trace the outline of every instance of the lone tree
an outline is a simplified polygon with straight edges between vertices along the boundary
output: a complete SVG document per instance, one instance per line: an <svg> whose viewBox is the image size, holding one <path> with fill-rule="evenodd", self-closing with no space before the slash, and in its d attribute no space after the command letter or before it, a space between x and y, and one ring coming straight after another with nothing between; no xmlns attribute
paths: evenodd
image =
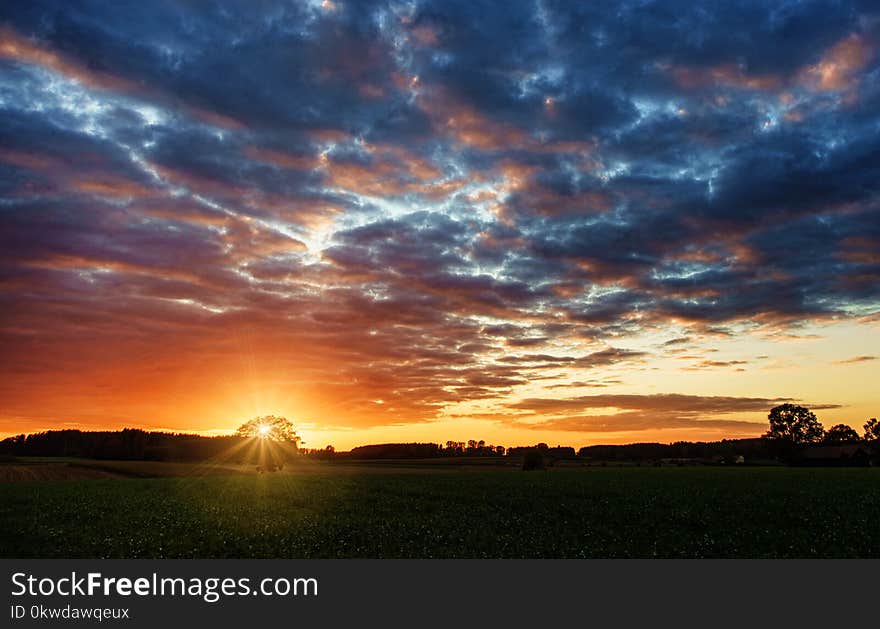
<svg viewBox="0 0 880 629"><path fill-rule="evenodd" d="M245 437L254 437L274 442L286 443L293 444L296 449L300 443L304 443L301 438L297 435L293 424L287 418L271 415L262 416L256 417L241 425L236 431L237 435Z"/></svg>
<svg viewBox="0 0 880 629"><path fill-rule="evenodd" d="M838 424L829 428L825 434L824 442L830 444L843 444L861 441L857 432L850 426L843 424Z"/></svg>
<svg viewBox="0 0 880 629"><path fill-rule="evenodd" d="M255 418L243 424L237 429L236 434L240 436L255 439L259 445L255 453L257 460L257 473L272 472L283 469L285 460L291 452L284 446L292 446L292 450L296 451L302 440L296 433L293 425L287 418L270 415Z"/></svg>
<svg viewBox="0 0 880 629"><path fill-rule="evenodd" d="M786 444L795 445L822 442L824 435L824 430L814 413L807 408L802 406L787 403L775 407L770 410L768 417L770 428L764 437Z"/></svg>
<svg viewBox="0 0 880 629"><path fill-rule="evenodd" d="M864 425L864 439L867 441L880 442L880 423L877 418L870 418Z"/></svg>

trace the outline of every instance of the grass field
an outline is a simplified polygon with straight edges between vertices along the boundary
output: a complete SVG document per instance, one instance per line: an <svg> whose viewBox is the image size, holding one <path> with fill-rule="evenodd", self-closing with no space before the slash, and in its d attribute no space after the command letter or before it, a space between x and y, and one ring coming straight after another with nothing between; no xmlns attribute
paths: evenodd
<svg viewBox="0 0 880 629"><path fill-rule="evenodd" d="M22 480L0 483L0 557L202 557L323 558L329 557L412 558L446 557L571 558L594 557L880 557L880 469L702 468L597 468L526 473L507 469L475 470L318 465L299 473L256 475L183 466L162 478L134 478L170 470L161 464L101 464L91 464L114 477L73 480Z"/></svg>

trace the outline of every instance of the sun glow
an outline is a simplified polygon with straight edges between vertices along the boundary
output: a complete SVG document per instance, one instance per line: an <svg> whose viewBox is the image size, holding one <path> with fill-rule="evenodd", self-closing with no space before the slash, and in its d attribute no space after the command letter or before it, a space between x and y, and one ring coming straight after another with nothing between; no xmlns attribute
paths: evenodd
<svg viewBox="0 0 880 629"><path fill-rule="evenodd" d="M271 427L267 425L263 424L258 427L258 433L261 438L267 438L271 431Z"/></svg>

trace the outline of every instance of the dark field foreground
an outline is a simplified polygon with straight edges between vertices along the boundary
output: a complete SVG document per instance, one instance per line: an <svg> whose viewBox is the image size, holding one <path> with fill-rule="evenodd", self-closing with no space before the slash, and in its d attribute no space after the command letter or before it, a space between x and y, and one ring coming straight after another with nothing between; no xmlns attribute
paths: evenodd
<svg viewBox="0 0 880 629"><path fill-rule="evenodd" d="M598 468L527 473L512 470L468 471L339 469L331 466L305 474L183 476L145 479L39 480L0 483L0 557L227 557L302 558L359 557L373 558L488 557L526 558L649 557L880 557L880 469L696 468Z"/></svg>

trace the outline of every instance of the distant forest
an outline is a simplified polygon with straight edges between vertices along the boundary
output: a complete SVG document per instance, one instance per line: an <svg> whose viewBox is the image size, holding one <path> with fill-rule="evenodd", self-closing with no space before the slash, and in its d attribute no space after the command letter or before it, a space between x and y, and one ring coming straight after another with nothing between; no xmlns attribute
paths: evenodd
<svg viewBox="0 0 880 629"><path fill-rule="evenodd" d="M865 442L833 445L805 444L793 450L789 446L782 452L777 441L763 437L710 442L638 443L623 445L592 445L576 450L569 446L552 446L542 443L532 446L508 448L479 441L435 443L393 443L358 446L347 452L337 452L330 446L323 449L302 449L292 444L280 449L288 459L303 458L326 460L368 460L458 458L489 458L517 464L524 459L537 456L542 466L586 465L610 463L722 464L769 463L782 459L792 462L823 464L870 464L877 459L877 445ZM77 457L97 459L196 462L215 460L232 463L253 463L254 457L253 438L235 435L211 437L191 434L146 431L138 429L124 429L120 431L96 431L62 430L10 437L0 441L0 455L13 456Z"/></svg>
<svg viewBox="0 0 880 629"><path fill-rule="evenodd" d="M245 443L249 438L235 435L210 437L192 434L161 432L152 432L127 428L120 431L82 431L73 429L52 431L9 437L0 442L0 454L18 456L74 457L115 460L188 461L204 461L220 457L230 460L226 455L232 453L231 462L245 462Z"/></svg>

